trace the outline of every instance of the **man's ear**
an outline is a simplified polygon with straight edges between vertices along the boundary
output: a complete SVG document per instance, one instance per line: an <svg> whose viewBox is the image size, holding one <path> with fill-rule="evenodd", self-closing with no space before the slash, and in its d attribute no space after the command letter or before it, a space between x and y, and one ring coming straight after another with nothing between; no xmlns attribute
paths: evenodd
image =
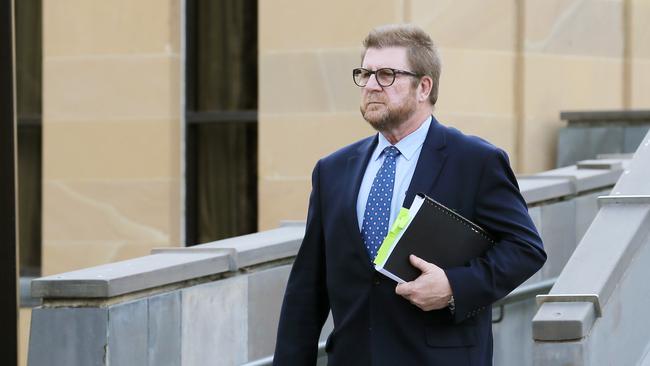
<svg viewBox="0 0 650 366"><path fill-rule="evenodd" d="M431 92L433 83L432 79L428 76L423 76L420 80L420 82L418 86L418 101L423 102L423 101L427 101Z"/></svg>

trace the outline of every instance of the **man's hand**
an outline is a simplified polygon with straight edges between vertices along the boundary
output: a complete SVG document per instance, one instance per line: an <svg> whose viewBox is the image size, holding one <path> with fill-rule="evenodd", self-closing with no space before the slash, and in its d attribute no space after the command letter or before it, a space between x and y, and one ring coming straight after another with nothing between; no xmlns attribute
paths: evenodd
<svg viewBox="0 0 650 366"><path fill-rule="evenodd" d="M421 275L413 281L397 285L395 290L396 294L401 295L413 304L425 311L441 309L447 307L452 293L450 285L445 273L441 268L414 255L410 255L409 259L412 265L422 271Z"/></svg>

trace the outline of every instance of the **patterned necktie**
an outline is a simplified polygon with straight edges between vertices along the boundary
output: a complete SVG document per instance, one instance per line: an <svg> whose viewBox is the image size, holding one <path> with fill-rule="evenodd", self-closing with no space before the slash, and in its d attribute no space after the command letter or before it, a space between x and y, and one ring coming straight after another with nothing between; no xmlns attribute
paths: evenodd
<svg viewBox="0 0 650 366"><path fill-rule="evenodd" d="M396 161L397 157L400 153L396 147L392 146L388 146L382 152L385 156L383 163L374 180L369 194L364 214L364 220L362 226L362 236L369 256L372 262L375 257L380 246L388 232L388 227L390 216L390 210L393 193L393 188L395 179Z"/></svg>

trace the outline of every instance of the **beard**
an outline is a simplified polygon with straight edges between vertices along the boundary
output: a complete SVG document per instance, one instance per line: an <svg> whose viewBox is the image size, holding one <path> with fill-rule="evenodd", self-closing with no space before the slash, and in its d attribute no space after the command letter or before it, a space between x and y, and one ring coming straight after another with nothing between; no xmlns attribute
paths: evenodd
<svg viewBox="0 0 650 366"><path fill-rule="evenodd" d="M360 107L360 111L364 119L376 130L380 132L390 131L397 128L411 117L416 111L417 104L414 89L408 97L404 99L402 103L396 106L388 104L377 96L369 95L362 103ZM378 102L382 104L374 105L370 102Z"/></svg>

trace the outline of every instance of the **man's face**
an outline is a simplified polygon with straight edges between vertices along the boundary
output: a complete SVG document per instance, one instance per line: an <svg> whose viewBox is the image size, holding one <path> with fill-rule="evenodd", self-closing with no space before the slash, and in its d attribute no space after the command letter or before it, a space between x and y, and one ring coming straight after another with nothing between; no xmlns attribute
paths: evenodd
<svg viewBox="0 0 650 366"><path fill-rule="evenodd" d="M360 110L365 120L374 128L380 132L394 129L410 118L415 113L417 106L415 89L412 85L412 77L398 73L393 84L387 87L383 87L378 84L375 75L371 76L366 86L362 88ZM393 47L389 48L368 48L361 66L366 69L372 71L382 68L390 68L408 71L412 71L408 65L406 48L401 47Z"/></svg>

